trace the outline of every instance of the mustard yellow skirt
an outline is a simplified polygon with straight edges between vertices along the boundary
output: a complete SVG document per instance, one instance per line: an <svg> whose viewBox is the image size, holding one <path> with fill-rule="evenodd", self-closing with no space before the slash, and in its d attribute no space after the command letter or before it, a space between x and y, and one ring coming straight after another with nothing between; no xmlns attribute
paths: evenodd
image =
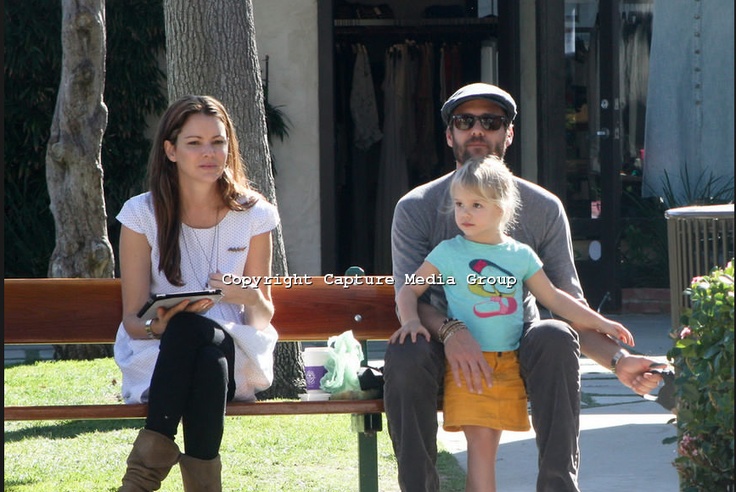
<svg viewBox="0 0 736 492"><path fill-rule="evenodd" d="M525 431L530 429L527 407L527 398L524 384L520 374L520 368L517 354L514 350L506 352L484 352L484 357L493 370L492 386L488 387L483 381L483 393L479 394L469 392L463 378L461 388L455 384L449 364L447 364L444 386L444 402L443 407L444 419L443 428L447 431L461 431L462 427L470 425L502 430Z"/></svg>

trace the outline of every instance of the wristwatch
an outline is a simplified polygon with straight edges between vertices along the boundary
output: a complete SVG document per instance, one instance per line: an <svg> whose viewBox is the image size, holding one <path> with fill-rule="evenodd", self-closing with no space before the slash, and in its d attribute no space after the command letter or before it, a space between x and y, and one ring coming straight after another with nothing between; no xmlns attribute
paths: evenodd
<svg viewBox="0 0 736 492"><path fill-rule="evenodd" d="M624 357L625 356L629 355L628 351L622 348L620 348L614 355L611 360L611 370L615 375L616 371L616 367L620 359Z"/></svg>
<svg viewBox="0 0 736 492"><path fill-rule="evenodd" d="M152 325L157 318L152 318L145 321L144 326L146 332L149 339L158 339L161 337L152 331Z"/></svg>

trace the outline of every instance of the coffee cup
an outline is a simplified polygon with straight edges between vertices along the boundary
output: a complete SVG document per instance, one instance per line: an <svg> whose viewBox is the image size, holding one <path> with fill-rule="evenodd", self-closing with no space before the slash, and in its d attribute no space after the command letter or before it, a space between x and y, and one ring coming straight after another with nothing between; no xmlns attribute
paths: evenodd
<svg viewBox="0 0 736 492"><path fill-rule="evenodd" d="M325 393L320 387L320 381L327 371L325 365L329 357L330 349L327 347L308 347L304 349L303 358L305 370L306 388L308 393L316 392Z"/></svg>

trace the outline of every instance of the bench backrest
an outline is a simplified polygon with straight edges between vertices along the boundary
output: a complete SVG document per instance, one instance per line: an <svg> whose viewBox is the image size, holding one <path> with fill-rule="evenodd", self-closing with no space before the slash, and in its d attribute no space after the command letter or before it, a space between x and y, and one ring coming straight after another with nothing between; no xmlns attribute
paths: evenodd
<svg viewBox="0 0 736 492"><path fill-rule="evenodd" d="M36 279L4 279L4 344L25 344L112 343L121 320L122 310L120 279L79 279L40 278ZM349 277L298 276L288 285L283 277L281 285L272 285L272 293L275 309L273 324L283 341L324 340L351 329L358 340L385 340L400 326L395 313L394 290L390 282L391 277L381 276ZM357 283L345 288L343 281Z"/></svg>

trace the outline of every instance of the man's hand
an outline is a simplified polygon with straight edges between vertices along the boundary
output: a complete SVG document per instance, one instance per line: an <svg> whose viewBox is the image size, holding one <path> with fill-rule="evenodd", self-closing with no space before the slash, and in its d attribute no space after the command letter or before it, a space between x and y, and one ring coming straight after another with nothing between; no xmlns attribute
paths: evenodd
<svg viewBox="0 0 736 492"><path fill-rule="evenodd" d="M616 375L623 384L631 389L638 394L643 395L652 392L659 384L662 380L662 376L649 371L660 365L661 367L661 362L645 356L628 354L621 358L616 365Z"/></svg>
<svg viewBox="0 0 736 492"><path fill-rule="evenodd" d="M461 377L464 377L470 392L481 394L483 387L482 382L484 381L489 388L492 384L492 377L493 371L483 356L480 346L467 329L463 329L456 332L445 341L445 355L452 371L453 377L458 387L462 386L462 381Z"/></svg>

